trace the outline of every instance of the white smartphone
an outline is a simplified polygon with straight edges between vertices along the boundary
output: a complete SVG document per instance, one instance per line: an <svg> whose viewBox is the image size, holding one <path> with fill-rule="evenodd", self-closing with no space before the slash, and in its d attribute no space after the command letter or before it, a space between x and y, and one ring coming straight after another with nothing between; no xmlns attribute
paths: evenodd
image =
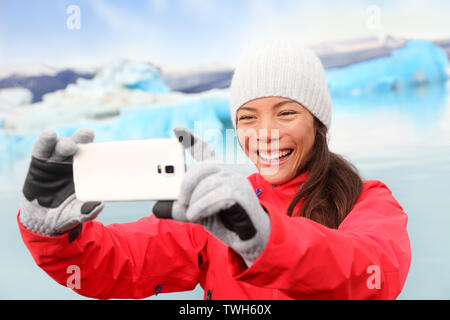
<svg viewBox="0 0 450 320"><path fill-rule="evenodd" d="M173 200L177 198L186 169L184 149L179 141L175 138L163 139L130 140L122 141L102 142L79 144L79 149L73 158L73 169L75 192L76 197L82 201L136 201L159 200Z"/></svg>

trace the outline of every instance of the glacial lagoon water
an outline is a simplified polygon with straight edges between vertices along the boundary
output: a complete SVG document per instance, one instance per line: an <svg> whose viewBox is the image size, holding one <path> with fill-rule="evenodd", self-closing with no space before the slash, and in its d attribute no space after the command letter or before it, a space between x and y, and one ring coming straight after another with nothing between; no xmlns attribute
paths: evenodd
<svg viewBox="0 0 450 320"><path fill-rule="evenodd" d="M408 229L412 251L412 262L408 277L399 299L450 299L450 199L448 195L450 187L450 111L449 86L436 84L397 92L393 91L368 95L333 97L333 116L329 137L329 142L331 150L344 156L356 165L363 179L375 179L385 183L408 215ZM0 237L0 299L85 299L70 290L56 283L37 267L22 241L18 229L16 219L20 194L29 161L29 157L13 155L0 169L0 204L1 210ZM151 214L152 202L108 203L98 219L104 224L130 222ZM195 290L188 292L161 294L148 299L202 299L203 291L198 285ZM251 165L243 164L235 167L245 175L255 171Z"/></svg>

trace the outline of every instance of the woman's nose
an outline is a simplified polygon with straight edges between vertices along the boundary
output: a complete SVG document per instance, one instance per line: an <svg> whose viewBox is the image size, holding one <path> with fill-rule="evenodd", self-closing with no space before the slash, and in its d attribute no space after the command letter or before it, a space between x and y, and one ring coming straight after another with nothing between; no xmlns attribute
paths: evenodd
<svg viewBox="0 0 450 320"><path fill-rule="evenodd" d="M258 129L257 140L261 143L269 143L273 141L277 141L279 138L279 130L277 129L260 129L259 131Z"/></svg>
<svg viewBox="0 0 450 320"><path fill-rule="evenodd" d="M271 121L266 120L260 123L262 124L258 127L257 132L257 137L258 141L263 142L270 142L273 140L278 140L280 135L279 128Z"/></svg>

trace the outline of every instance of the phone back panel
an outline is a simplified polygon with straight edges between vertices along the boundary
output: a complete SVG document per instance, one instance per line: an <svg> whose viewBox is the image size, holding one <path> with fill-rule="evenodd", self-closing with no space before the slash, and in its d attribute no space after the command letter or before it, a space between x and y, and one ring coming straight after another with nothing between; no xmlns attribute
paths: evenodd
<svg viewBox="0 0 450 320"><path fill-rule="evenodd" d="M184 149L175 137L171 139L154 139L101 142L85 144L80 144L73 163L74 179L76 197L82 201L119 201L172 200L177 198L185 172L185 166Z"/></svg>

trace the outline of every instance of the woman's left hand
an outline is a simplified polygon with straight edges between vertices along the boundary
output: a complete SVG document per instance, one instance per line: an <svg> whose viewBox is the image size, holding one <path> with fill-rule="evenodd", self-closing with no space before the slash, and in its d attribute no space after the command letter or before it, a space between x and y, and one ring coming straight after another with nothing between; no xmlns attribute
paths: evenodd
<svg viewBox="0 0 450 320"><path fill-rule="evenodd" d="M197 223L204 226L209 232L240 254L249 267L263 251L270 235L270 221L269 216L260 204L250 183L247 179L224 164L216 161L204 161L195 163L187 171L182 184L180 195L176 201L158 201L153 208L153 213L159 218L168 218L183 222ZM192 135L192 139L196 139L199 143L205 143L197 138ZM185 128L184 133L189 132Z"/></svg>

